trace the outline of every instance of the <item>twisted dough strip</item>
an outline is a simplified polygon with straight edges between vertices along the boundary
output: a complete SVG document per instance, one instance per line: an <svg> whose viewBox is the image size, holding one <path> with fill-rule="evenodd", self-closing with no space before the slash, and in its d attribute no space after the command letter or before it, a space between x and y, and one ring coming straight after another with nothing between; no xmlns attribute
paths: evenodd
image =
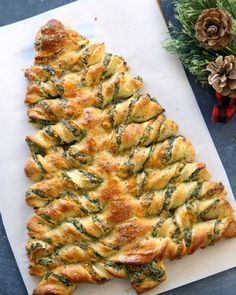
<svg viewBox="0 0 236 295"><path fill-rule="evenodd" d="M186 201L194 199L211 198L225 195L224 188L221 183L207 181L200 183L194 181L192 182L185 182L181 183L176 186L170 185L164 190L144 194L138 199L131 198L129 194L122 193L122 198L117 199L118 191L109 191L111 195L107 201L109 205L106 211L85 219L77 218L77 216L86 216L88 212L84 211L84 209L90 210L96 213L97 209L93 207L89 209L89 202L97 203L98 211L103 210L104 202L102 199L102 192L107 190L106 187L99 192L95 192L91 195L80 196L72 195L66 192L66 199L59 199L48 205L44 208L37 210L37 215L33 215L28 224L29 233L32 237L41 239L50 238L52 243L70 243L69 235L60 234L60 230L71 233L72 243L79 236L87 239L101 237L101 235L108 233L112 227L112 224L129 217L134 214L140 217L151 216L156 216L162 214L166 215L165 211L173 210L185 203ZM37 190L29 189L32 196L39 194ZM123 205L123 212L119 212L119 216L116 216L118 211ZM114 193L114 201L110 198ZM77 206L75 213L72 209ZM66 206L64 200L69 201ZM64 210L61 212L61 207ZM63 223L64 219L67 222ZM59 196L58 193L54 195ZM80 232L76 233L78 229ZM52 229L52 232L48 231Z"/></svg>
<svg viewBox="0 0 236 295"><path fill-rule="evenodd" d="M126 178L147 168L159 168L161 169L169 165L178 161L187 162L192 162L195 156L193 148L190 142L181 136L168 139L161 143L147 147L138 147L130 151L128 151L126 155L122 156L113 157L112 162L114 163L118 162L117 175L122 178ZM94 160L94 155L97 151L96 142L92 139L90 139L85 142L73 145L66 150L61 147L51 151L45 156L38 154L34 154L28 161L25 167L25 171L27 176L33 179L38 180L48 174L52 174L64 169L70 169L83 167L83 165L91 165Z"/></svg>
<svg viewBox="0 0 236 295"><path fill-rule="evenodd" d="M159 115L157 118L143 123L132 123L128 125L119 127L104 139L101 145L107 148L113 152L118 152L130 149L135 146L147 146L153 143L162 141L175 135L178 131L178 127L175 122L169 119L166 119L164 115ZM86 112L94 118L96 117L96 121L92 123L93 127L87 124L91 124L89 117L81 120L65 120L63 119L55 125L50 125L38 131L35 135L27 136L26 139L28 145L32 153L45 154L47 150L56 145L70 144L75 141L80 141L87 132L87 128L99 128L103 115L99 109L92 108ZM102 131L101 126L100 128L100 134ZM97 137L100 136L98 132ZM102 137L104 138L104 133Z"/></svg>
<svg viewBox="0 0 236 295"><path fill-rule="evenodd" d="M137 147L133 149L130 153L126 154L120 166L118 174L121 178L125 178L143 170L147 168L156 168L160 169L164 168L168 165L172 164L178 161L188 162L192 162L195 156L195 152L190 142L182 136L172 136L164 141L160 143L146 147Z"/></svg>
<svg viewBox="0 0 236 295"><path fill-rule="evenodd" d="M150 237L139 242L138 245L132 243L123 247L121 252L110 258L110 261L127 264L142 264L153 259L155 257L173 259L182 257L193 253L199 248L204 248L215 243L221 239L235 237L236 231L236 221L234 216L227 216L221 220L217 219L203 222L199 222L182 230L179 227L176 220L172 217L161 225L162 221L160 220L156 227L160 226L159 232L157 237Z"/></svg>
<svg viewBox="0 0 236 295"><path fill-rule="evenodd" d="M235 236L235 219L232 215L232 210L226 200L220 196L209 201L195 201L177 209L174 216L157 218L153 219L147 231L146 230L144 224L133 219L118 226L118 237L111 234L111 240L105 238L97 242L89 243L84 240L80 240L71 244L63 244L63 246L50 244L41 240L30 240L27 246L30 259L32 264L31 270L34 275L44 275L48 269L52 269L65 263L73 263L94 262L100 260L136 264L142 264L150 262L156 255L160 258L165 257L172 259L193 253L199 247L205 247L212 244L222 238L227 238ZM147 234L146 238L139 239L135 236L132 237L134 241L127 237L127 232L132 234L133 229L128 229L128 225L132 225L138 233L143 231ZM204 241L205 245L197 245L199 241L195 240L197 235L202 232L208 239ZM123 237L120 236L119 231L123 233ZM213 216L219 219L212 219ZM216 230L216 226L221 227ZM197 219L199 223L195 223ZM222 230L226 230L223 234Z"/></svg>
<svg viewBox="0 0 236 295"><path fill-rule="evenodd" d="M153 261L145 265L139 266L128 265L126 271L125 267L120 264L115 264L111 262L99 263L95 265L86 265L86 266L82 264L73 266L68 266L67 270L58 268L54 272L50 272L46 278L42 280L38 287L35 290L33 295L49 294L50 290L56 291L58 295L68 295L72 293L76 285L73 285L81 282L100 283L104 283L104 281L109 280L114 277L123 278L128 274L131 280L131 284L138 294L139 294L156 287L166 278L165 267L162 261L153 260ZM70 280L67 279L69 276Z"/></svg>
<svg viewBox="0 0 236 295"><path fill-rule="evenodd" d="M77 145L71 145L68 150L64 150L62 147L58 147L58 148L51 151L44 157L40 154L36 154L29 158L27 162L25 167L25 171L26 175L34 180L39 180L47 175L57 174L60 170L70 170L74 168L83 168L83 166L87 165L92 163L94 156L90 153L86 152L86 145L84 149Z"/></svg>
<svg viewBox="0 0 236 295"><path fill-rule="evenodd" d="M39 207L43 205L54 198L56 198L65 192L69 190L76 190L81 189L90 190L97 187L103 182L102 178L92 171L75 169L63 172L52 178L41 181L34 184L27 190L26 195L26 200L29 205L35 207Z"/></svg>
<svg viewBox="0 0 236 295"><path fill-rule="evenodd" d="M29 206L40 207L45 205L49 201L60 196L65 191L72 190L80 188L85 189L91 189L96 187L103 180L96 175L96 173L101 175L101 171L106 178L108 173L116 173L116 167L120 166L119 156L117 159L117 163L107 163L108 171L104 170L104 166L93 166L91 170L92 174L89 180L89 174L84 173L83 170L76 169L61 173L59 172L50 179L46 179L31 186L26 194L26 200ZM147 191L163 189L170 181L174 186L184 181L191 181L196 180L201 181L209 179L209 173L206 169L204 163L192 163L194 164L177 162L167 166L163 169L158 171L158 175L155 170L145 169L143 173L136 174L128 179L124 184L128 193L132 195L137 196ZM176 156L181 156L181 154L176 154ZM108 160L110 160L109 153ZM183 156L186 156L185 152Z"/></svg>
<svg viewBox="0 0 236 295"><path fill-rule="evenodd" d="M71 97L67 100L62 98L56 99L50 99L59 95L60 95L63 90L63 96L72 89L79 86L83 87L87 85L94 86L99 82L98 79L105 79L113 75L118 72L125 72L127 69L126 64L121 57L109 54L105 54L101 63L93 65L88 68L83 70L83 72L80 76L80 84L77 86L70 85L75 82L73 78L76 74L67 74L62 80L58 80L59 73L54 69L50 67L40 66L35 66L27 70L25 74L28 79L37 83L32 85L28 90L26 100L27 103L31 102L31 103L35 102L35 95L36 97L36 101L41 100L29 108L28 115L31 122L38 124L44 124L51 121L56 122L62 117L67 118L73 116L78 116L86 106L98 105L98 99L94 95L78 96L77 92L75 98ZM97 72L101 72L99 76ZM45 97L50 98L45 100ZM60 91L56 90L59 88Z"/></svg>
<svg viewBox="0 0 236 295"><path fill-rule="evenodd" d="M90 87L82 87L81 84L77 85L75 81L71 80L75 77L71 76L67 77L68 81L66 80L62 80L56 83L55 81L42 82L39 84L34 84L29 87L25 101L28 104L33 104L41 102L46 100L55 99L59 97L70 100L86 96L91 99L86 103L89 105L93 105L98 107L103 108L110 103L115 101L117 98L124 99L130 97L142 87L142 83L140 79L136 78L132 78L127 72L122 73L117 73L108 79L103 81L100 85L94 88ZM30 107L34 109L34 106Z"/></svg>
<svg viewBox="0 0 236 295"><path fill-rule="evenodd" d="M29 108L28 113L29 118L32 123L42 125L48 123L55 123L63 118L68 119L79 117L82 113L85 108L89 106L94 106L98 105L98 100L93 96L81 96L66 100L61 98L57 99L49 99L41 101ZM140 122L144 122L149 120L155 117L164 111L161 107L157 102L147 94L143 95L136 94L130 98L125 101L109 107L105 110L108 114L105 120L108 125L117 126L122 123Z"/></svg>
<svg viewBox="0 0 236 295"><path fill-rule="evenodd" d="M132 123L128 125L121 125L112 132L111 137L105 143L112 152L121 152L130 149L135 146L148 146L153 143L161 142L170 137L176 135L178 128L177 124L172 120L167 118L161 114L156 118L140 124Z"/></svg>
<svg viewBox="0 0 236 295"><path fill-rule="evenodd" d="M95 56L98 60L93 60L92 66L83 69L79 72L73 73L67 73L59 77L56 76L56 70L45 68L54 75L49 75L50 79L48 80L39 80L35 78L33 84L28 87L25 102L32 107L34 107L32 104L49 99L54 99L61 96L69 100L87 94L98 98L92 104L104 107L106 105L117 97L125 98L132 95L130 91L132 89L133 93L142 87L142 82L140 78L131 78L127 71L126 64L122 58L117 56L113 56L109 54L104 54L104 44L95 44L90 46L90 54ZM97 51L100 50L103 57L103 59L100 63L101 55L97 56ZM101 97L104 96L104 103L101 103ZM30 76L29 72L25 72L27 76ZM110 97L112 93L114 97ZM89 54L85 51L83 53ZM33 71L31 69L27 71Z"/></svg>
<svg viewBox="0 0 236 295"><path fill-rule="evenodd" d="M37 215L33 216L29 221L28 228L32 237L47 240L55 246L62 244L68 244L77 242L82 240L87 241L108 233L112 227L110 223L111 219L107 219L107 213L98 215L84 219L72 218L73 214L76 215L76 212L73 212L69 202L66 207L65 203L63 209L62 213L60 209L63 203L60 199L37 211ZM138 216L143 216L150 215L150 210L154 210L158 206L159 211L168 210L172 210L180 206L186 202L186 198L179 199L184 195L183 184L185 187L185 192L190 201L197 199L204 200L194 202L198 205L195 213L203 219L220 218L232 214L232 210L228 203L223 199L225 194L222 184L210 182L204 182L200 187L198 183L193 182L191 186L187 183L184 183L178 187L174 194L170 195L166 193L162 194L162 200L158 203L158 198L150 204L150 200L145 201L146 196L137 201L136 207ZM92 249L102 257L109 255L114 254L114 250L117 250L117 242L114 243L114 248L110 249L112 242L110 237L106 243L108 245L104 248L101 243L105 243L100 240L99 244L94 244ZM157 233L156 224L161 219L157 218L157 222L155 220L152 224L153 235ZM55 227L67 216L66 222L62 223L59 227ZM183 218L178 217L179 224L182 228ZM68 256L80 259L81 255L75 255ZM86 256L84 256L84 250L82 251L82 261ZM128 202L125 200L125 206L128 206ZM181 207L175 212L181 212ZM170 204L165 208L162 207L166 204ZM116 223L116 218L112 220ZM90 250L88 255L91 256ZM190 192L186 192L187 188ZM167 188L166 192L170 191ZM212 199L208 200L209 196ZM163 212L164 216L167 214Z"/></svg>
<svg viewBox="0 0 236 295"><path fill-rule="evenodd" d="M185 163L177 162L161 170L156 169L152 170L147 169L140 173L130 177L127 181L127 188L130 194L137 197L148 191L152 191L161 190L169 187L173 188L177 188L180 183L185 182L189 182L196 181L200 182L208 180L211 177L204 163Z"/></svg>
<svg viewBox="0 0 236 295"><path fill-rule="evenodd" d="M140 205L138 209L137 216L148 216L157 215L161 213L165 210L171 210L175 209L183 204L188 200L206 198L204 197L210 198L214 196L223 195L225 194L223 185L220 183L210 181L206 181L202 182L193 181L191 182L184 182L177 185L169 185L166 189L154 192L147 193L142 195L139 200Z"/></svg>
<svg viewBox="0 0 236 295"><path fill-rule="evenodd" d="M169 147L165 145L168 141L163 143L156 153L153 153L147 162L142 156L143 162L136 156L137 163L143 165L144 161L146 161L144 173L136 174L129 179L126 186L130 194L134 195L138 195L144 191L156 189L162 189L170 180L173 183L179 183L183 181L196 180L208 180L209 175L203 163L189 164L178 162L175 161L182 159L189 161L193 160L193 155L192 151L189 147L189 143L182 137L175 138L175 144L171 146L172 152L171 156L169 158L169 163L165 161L166 165L164 170L159 170L159 174L155 174L155 170L146 169L148 168L156 163L157 168L160 162L163 165L159 158L166 154L166 149L170 154ZM58 172L61 176L55 175L53 178L44 180L33 185L28 191L26 195L26 200L29 205L35 207L41 207L54 198L58 197L64 190L73 189L76 187L70 184L64 176L71 172L62 173ZM110 153L105 153L105 158L101 156L101 168L97 159L97 166L92 166L92 173L104 174L105 178L109 173L118 171L118 176L124 176L122 171L117 170L120 166L123 171L123 164L119 157L116 159L111 157ZM42 172L42 168L47 170L47 166L41 161L45 159L38 155L35 159L37 166L34 170L32 167L33 165L32 160L29 164L28 168L31 174L29 175L38 175L37 172ZM79 188L89 188L97 186L90 183L84 184L84 175L76 173L77 176L82 177L82 179L75 182L79 184ZM69 149L68 154L75 158L77 155L81 160L79 163L87 158L75 149ZM52 157L52 163L56 169L61 167L61 159ZM151 155L147 151L146 156ZM107 166L103 166L105 160ZM171 164L171 162L176 162L176 164ZM51 157L49 154L46 159ZM75 173L76 170L71 170ZM176 143L183 143L180 145Z"/></svg>

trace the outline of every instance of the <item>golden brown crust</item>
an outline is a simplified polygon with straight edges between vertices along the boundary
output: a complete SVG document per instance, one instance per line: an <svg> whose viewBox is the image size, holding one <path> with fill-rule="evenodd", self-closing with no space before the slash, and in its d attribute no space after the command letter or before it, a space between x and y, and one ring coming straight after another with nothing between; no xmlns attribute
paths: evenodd
<svg viewBox="0 0 236 295"><path fill-rule="evenodd" d="M79 39L79 34L69 29L65 28L63 24L55 19L50 19L41 29L38 33L35 40L36 52L35 63L37 64L43 62L49 62L51 57L62 50L69 48L76 48L78 37Z"/></svg>
<svg viewBox="0 0 236 295"><path fill-rule="evenodd" d="M236 237L236 221L232 207L226 199L226 191L221 183L212 181L205 164L201 162L194 162L195 152L190 142L182 136L177 135L178 127L174 121L165 117L164 110L156 100L149 95L138 93L143 84L139 77L134 78L129 74L127 65L122 57L106 53L104 43L93 44L87 39L55 20L50 20L39 32L36 38L36 51L35 64L24 73L30 81L25 101L28 106L28 116L31 123L39 127L38 132L25 138L32 154L25 167L25 174L37 182L30 186L26 194L26 202L34 209L34 213L29 219L27 227L30 238L25 247L30 261L30 274L41 277L41 281L33 293L37 295L70 295L79 283L103 283L115 277L122 278L128 276L137 293L142 293L158 286L166 277L165 267L162 258L175 259L191 254L199 248L203 248L213 244L223 238Z"/></svg>
<svg viewBox="0 0 236 295"><path fill-rule="evenodd" d="M222 236L225 238L232 238L236 236L236 220L235 216L230 216L227 218L222 231Z"/></svg>

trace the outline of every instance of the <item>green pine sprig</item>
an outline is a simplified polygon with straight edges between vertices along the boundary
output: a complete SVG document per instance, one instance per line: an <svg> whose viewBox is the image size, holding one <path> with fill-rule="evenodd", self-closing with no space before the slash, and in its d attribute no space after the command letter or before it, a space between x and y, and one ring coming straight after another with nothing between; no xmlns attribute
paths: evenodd
<svg viewBox="0 0 236 295"><path fill-rule="evenodd" d="M220 55L226 56L231 54L236 55L236 0L196 0L192 1L186 0L174 0L174 2L176 13L176 19L180 22L180 27L174 27L171 23L169 26L171 37L164 42L163 45L168 51L179 56L185 68L191 73L204 85L208 83L207 79L209 73L206 69L207 65L214 60ZM224 49L216 51L214 50L204 48L198 41L195 36L195 24L199 16L204 9L213 8L217 8L215 7L223 8L227 10L231 15L233 19L233 31L234 37L231 43Z"/></svg>

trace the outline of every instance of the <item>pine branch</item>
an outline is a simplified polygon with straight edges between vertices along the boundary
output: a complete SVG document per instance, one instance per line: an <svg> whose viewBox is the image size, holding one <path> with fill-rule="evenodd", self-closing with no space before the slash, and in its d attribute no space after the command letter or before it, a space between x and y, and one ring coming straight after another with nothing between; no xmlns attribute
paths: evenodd
<svg viewBox="0 0 236 295"><path fill-rule="evenodd" d="M180 28L174 28L170 23L169 27L171 38L167 40L162 45L170 52L178 55L184 66L187 69L204 85L208 83L207 79L208 75L206 68L209 63L214 60L220 55L236 55L236 9L235 0L197 0L193 1L185 0L174 0L174 2L176 13L176 18L179 22L181 26ZM228 47L222 50L215 51L204 48L197 40L195 36L195 31L194 27L197 20L203 9L214 8L217 7L224 8L231 14L234 19L233 32L235 36L234 40L230 43Z"/></svg>

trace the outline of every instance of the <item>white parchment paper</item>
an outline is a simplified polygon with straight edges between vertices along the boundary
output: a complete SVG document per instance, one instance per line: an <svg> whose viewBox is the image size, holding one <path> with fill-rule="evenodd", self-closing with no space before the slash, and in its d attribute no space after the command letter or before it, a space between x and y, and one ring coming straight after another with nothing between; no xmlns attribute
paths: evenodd
<svg viewBox="0 0 236 295"><path fill-rule="evenodd" d="M105 41L109 52L123 55L128 62L132 73L144 77L145 90L157 97L160 102L167 110L167 115L175 119L180 126L180 132L190 139L196 148L197 158L206 162L215 180L221 180L228 190L231 203L236 204L225 172L198 107L194 96L181 65L177 58L167 53L161 46L161 41L166 38L167 29L155 0L81 0L76 2L23 21L4 27L0 29L0 108L1 112L0 143L0 196L1 212L8 237L27 289L30 295L38 280L28 276L28 263L25 253L24 245L27 238L26 225L27 220L32 213L31 209L27 207L24 200L25 192L30 183L24 175L23 169L28 155L28 150L24 140L26 135L35 132L27 122L26 107L23 102L26 90L27 84L22 70L32 64L34 54L33 43L36 32L40 27L51 18L56 18L74 28L95 41ZM167 262L168 272L168 279L160 287L147 293L151 295L180 286L236 266L236 239L233 240L223 241L213 247L209 247L179 261ZM102 286L80 285L76 294L85 295L91 294L102 295L110 295L135 294L127 280L113 280Z"/></svg>

